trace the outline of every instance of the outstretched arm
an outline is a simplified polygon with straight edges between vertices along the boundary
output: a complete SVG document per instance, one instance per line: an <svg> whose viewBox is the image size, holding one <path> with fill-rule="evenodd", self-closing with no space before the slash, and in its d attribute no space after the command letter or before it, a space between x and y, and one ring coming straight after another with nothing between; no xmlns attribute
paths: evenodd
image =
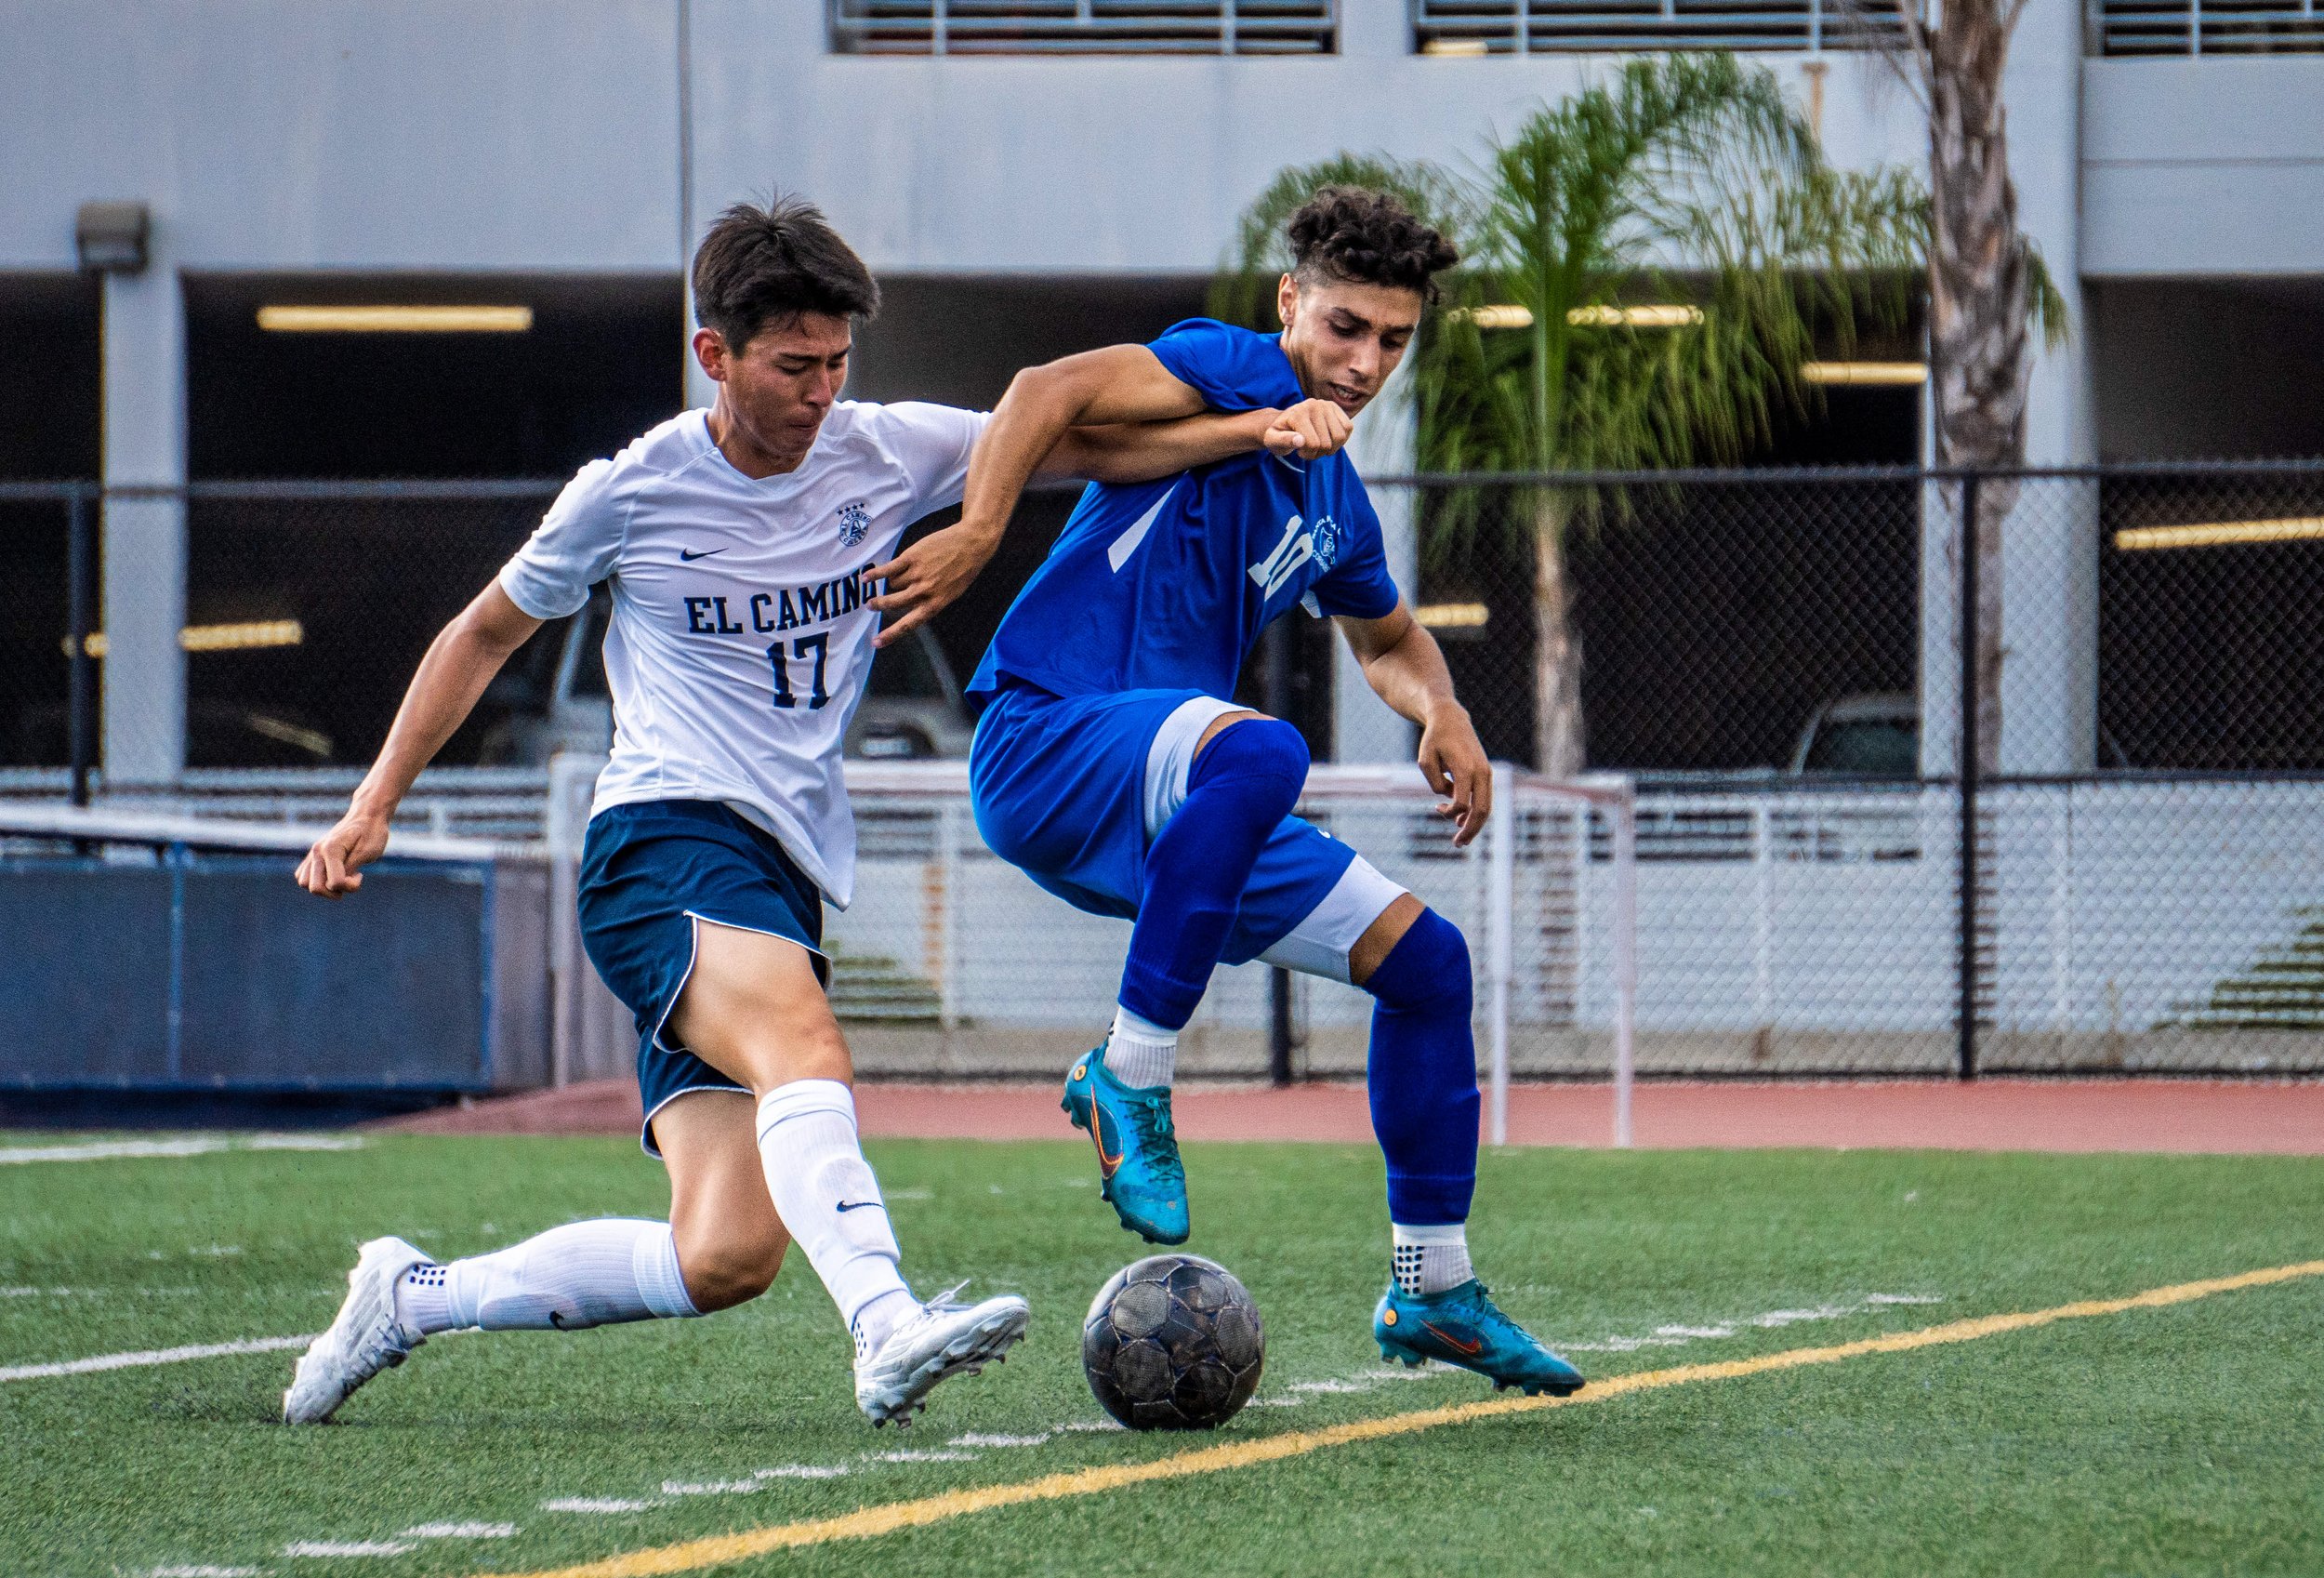
<svg viewBox="0 0 2324 1578"><path fill-rule="evenodd" d="M1284 410L1266 408L1234 414L1208 413L1176 420L1080 426L1068 429L1042 459L1034 475L1044 480L1074 479L1110 483L1136 483L1162 478L1265 447L1278 454L1307 458L1334 452L1343 444L1351 430L1349 418L1330 401L1309 400Z"/></svg>
<svg viewBox="0 0 2324 1578"><path fill-rule="evenodd" d="M1230 416L1208 414L1198 392L1169 373L1149 347L1124 344L1075 355L1018 373L971 451L961 521L926 537L871 573L884 583L882 594L868 604L887 617L875 645L889 646L957 599L995 553L1026 483L1036 475L1114 482L1150 480L1265 446L1280 454L1311 457L1337 451L1352 431L1347 416L1328 401L1307 400L1280 412L1256 411Z"/></svg>
<svg viewBox="0 0 2324 1578"><path fill-rule="evenodd" d="M1491 811L1492 784L1490 764L1467 712L1458 699L1439 644L1400 602L1391 613L1379 619L1340 618L1338 622L1370 686L1392 709L1421 728L1417 762L1430 789L1447 797L1435 807L1437 814L1453 819L1455 847L1467 846L1483 828Z"/></svg>
<svg viewBox="0 0 2324 1578"><path fill-rule="evenodd" d="M355 791L348 814L312 846L297 869L297 881L310 893L337 899L361 887L360 868L378 858L387 846L390 817L420 771L465 720L504 662L544 623L520 610L495 579L437 635L416 670L376 762Z"/></svg>

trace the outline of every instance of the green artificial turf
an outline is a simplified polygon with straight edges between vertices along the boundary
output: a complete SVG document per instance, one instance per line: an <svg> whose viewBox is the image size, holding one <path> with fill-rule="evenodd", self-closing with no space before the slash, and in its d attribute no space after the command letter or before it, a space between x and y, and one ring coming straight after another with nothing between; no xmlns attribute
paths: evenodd
<svg viewBox="0 0 2324 1578"><path fill-rule="evenodd" d="M394 1577L535 1569L692 1537L1489 1396L1465 1374L1385 1379L1367 1329L1387 1261L1379 1159L1367 1149L1314 1146L1190 1147L1197 1251L1234 1267L1260 1301L1270 1334L1261 1400L1216 1437L1057 1429L1102 1420L1077 1369L1077 1327L1092 1291L1139 1247L1112 1224L1078 1144L891 1143L874 1147L916 1285L1026 1293L1036 1321L1017 1360L944 1388L912 1432L871 1431L854 1412L838 1318L801 1261L758 1304L700 1321L440 1338L352 1399L335 1426L291 1431L273 1420L294 1354L268 1353L0 1384L0 1572L17 1578L209 1569ZM729 1571L791 1573L1539 1573L2316 1572L2324 1570L2324 1279L1922 1349L1485 1420L1233 1471L983 1513L910 1532L770 1556ZM1770 1352L2324 1257L2324 1163L2294 1160L1781 1152L1618 1154L1534 1150L1486 1157L1474 1235L1479 1266L1505 1306L1598 1375ZM0 1166L0 1367L315 1331L330 1317L356 1240L394 1230L449 1258L582 1215L659 1213L667 1200L660 1169L620 1140L380 1138L344 1152L269 1151ZM418 1525L515 1524L513 1537L416 1537L403 1556L293 1556L297 1542L384 1543ZM564 1497L643 1504L627 1512L550 1511Z"/></svg>

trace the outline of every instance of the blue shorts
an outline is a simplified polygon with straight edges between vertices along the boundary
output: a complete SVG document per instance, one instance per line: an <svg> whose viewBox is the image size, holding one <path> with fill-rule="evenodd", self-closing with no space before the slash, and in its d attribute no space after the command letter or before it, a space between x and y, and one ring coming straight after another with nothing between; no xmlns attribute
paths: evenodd
<svg viewBox="0 0 2324 1578"><path fill-rule="evenodd" d="M810 951L819 978L828 983L828 963L821 950L822 895L772 837L720 802L669 801L612 805L590 819L584 842L577 897L581 937L601 977L635 1017L639 1037L637 1072L645 1114L641 1141L649 1154L660 1156L653 1136L654 1114L675 1096L693 1090L748 1090L665 1037L663 1028L693 967L697 919L787 938Z"/></svg>
<svg viewBox="0 0 2324 1578"><path fill-rule="evenodd" d="M998 693L979 720L971 758L971 807L985 844L1049 892L1085 912L1134 920L1144 890L1146 855L1154 836L1182 799L1195 742L1210 721L1235 708L1194 690L1147 690L1067 697L1017 683ZM1345 908L1380 899L1356 924L1358 934L1400 890L1362 865L1361 882L1342 883L1357 862L1353 850L1296 816L1280 824L1259 857L1221 959L1236 965L1268 953L1342 890ZM1338 970L1326 960L1316 973L1344 975L1345 946L1338 946ZM1278 961L1306 969L1307 950L1297 960Z"/></svg>

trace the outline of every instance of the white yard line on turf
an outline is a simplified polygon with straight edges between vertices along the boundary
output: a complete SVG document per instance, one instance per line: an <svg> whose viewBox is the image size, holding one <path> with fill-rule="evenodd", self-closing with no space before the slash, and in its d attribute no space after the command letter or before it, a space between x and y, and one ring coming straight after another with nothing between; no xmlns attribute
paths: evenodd
<svg viewBox="0 0 2324 1578"><path fill-rule="evenodd" d="M166 1364L217 1357L280 1351L302 1347L314 1341L314 1333L301 1335L241 1340L223 1343L118 1353L55 1362L0 1367L0 1382L10 1382Z"/></svg>
<svg viewBox="0 0 2324 1578"><path fill-rule="evenodd" d="M128 1159L181 1158L233 1151L343 1151L362 1148L369 1142L355 1136L288 1134L243 1136L202 1135L0 1148L0 1165Z"/></svg>
<svg viewBox="0 0 2324 1578"><path fill-rule="evenodd" d="M1797 1323L1832 1319L1893 1306L1944 1303L1943 1295L1874 1293L1848 1302L1774 1310L1704 1325L1663 1324L1645 1336L1617 1335L1598 1342L1553 1342L1552 1346L1569 1352L1625 1352L1731 1338L1747 1329L1777 1329ZM848 1465L792 1465L756 1470L745 1478L663 1482L660 1494L649 1497L559 1497L540 1503L543 1511L588 1514L622 1514L644 1511L683 1497L753 1494L772 1479L836 1478L852 1472ZM981 1452L957 1449L1022 1449L1041 1446L1064 1434L1117 1432L1125 1427L1109 1420L1063 1422L1037 1433L1015 1434L968 1432L948 1439L945 1450L899 1450L861 1453L858 1461L878 1465L975 1461ZM1363 1394L1393 1383L1430 1380L1470 1373L1454 1366L1430 1360L1416 1369L1384 1364L1354 1374L1292 1382L1254 1402L1261 1407L1301 1407L1317 1397Z"/></svg>

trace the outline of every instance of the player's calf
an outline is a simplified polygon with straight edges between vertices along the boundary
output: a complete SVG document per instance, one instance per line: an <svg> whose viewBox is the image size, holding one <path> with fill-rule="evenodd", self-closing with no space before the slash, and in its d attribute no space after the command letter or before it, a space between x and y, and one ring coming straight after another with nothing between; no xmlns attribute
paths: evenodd
<svg viewBox="0 0 2324 1578"><path fill-rule="evenodd" d="M1361 984L1376 1000L1367 1080L1375 1131L1386 1160L1394 1269L1416 1293L1443 1292L1471 1279L1464 1227L1474 1189L1480 1101L1475 1081L1471 959L1459 930L1433 910L1423 909Z"/></svg>
<svg viewBox="0 0 2324 1578"><path fill-rule="evenodd" d="M332 1324L302 1355L284 1398L284 1420L292 1424L323 1422L380 1371L399 1365L431 1334L462 1329L571 1331L650 1319L688 1318L700 1313L688 1295L668 1223L633 1219L604 1219L569 1224L497 1252L441 1265L400 1239L383 1238L365 1244L349 1278L349 1293Z"/></svg>
<svg viewBox="0 0 2324 1578"><path fill-rule="evenodd" d="M1474 1371L1500 1386L1563 1395L1584 1384L1580 1372L1498 1309L1471 1266L1465 1226L1474 1190L1480 1100L1474 1079L1472 963L1462 934L1436 912L1422 909L1361 983L1377 1000L1370 1051L1369 1089L1375 1130L1386 1157L1392 1230L1392 1282L1375 1310L1374 1335L1383 1358L1416 1365L1431 1359Z"/></svg>

